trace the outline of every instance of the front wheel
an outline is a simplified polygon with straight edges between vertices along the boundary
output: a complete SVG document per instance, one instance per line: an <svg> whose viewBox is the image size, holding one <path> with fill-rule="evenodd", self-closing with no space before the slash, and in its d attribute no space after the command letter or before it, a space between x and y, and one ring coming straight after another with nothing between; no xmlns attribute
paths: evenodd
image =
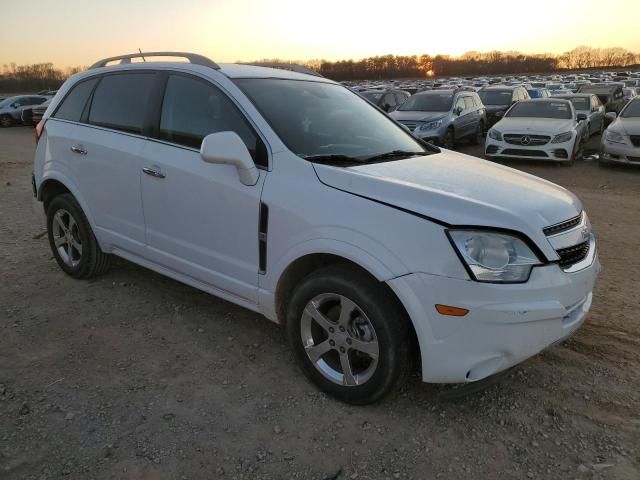
<svg viewBox="0 0 640 480"><path fill-rule="evenodd" d="M70 194L61 194L52 200L47 209L47 233L52 252L58 264L62 270L73 278L84 279L101 274L107 269L110 263L111 256L102 252L93 233L88 220L75 198Z"/></svg>
<svg viewBox="0 0 640 480"><path fill-rule="evenodd" d="M446 150L447 149L453 150L455 147L455 134L453 128L449 128L446 132L443 141L443 146Z"/></svg>
<svg viewBox="0 0 640 480"><path fill-rule="evenodd" d="M482 143L484 134L484 122L480 121L477 127L477 129L470 142L474 145L479 145Z"/></svg>
<svg viewBox="0 0 640 480"><path fill-rule="evenodd" d="M7 114L0 116L0 126L4 128L5 128L9 127L13 125L13 120L11 116Z"/></svg>
<svg viewBox="0 0 640 480"><path fill-rule="evenodd" d="M302 281L292 295L287 311L287 332L289 340L305 375L322 390L343 401L354 404L366 404L375 402L404 382L412 366L413 350L408 318L396 300L388 291L384 285L357 268L346 265L334 265L315 272Z"/></svg>

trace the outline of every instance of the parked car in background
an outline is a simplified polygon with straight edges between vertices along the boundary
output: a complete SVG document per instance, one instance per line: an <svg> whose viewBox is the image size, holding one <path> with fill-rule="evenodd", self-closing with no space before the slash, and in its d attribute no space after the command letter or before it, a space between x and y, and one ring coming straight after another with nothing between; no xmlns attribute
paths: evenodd
<svg viewBox="0 0 640 480"><path fill-rule="evenodd" d="M556 161L568 165L582 157L585 122L587 117L583 114L577 114L571 101L551 97L547 99L537 99L519 102L509 109L502 119L490 129L487 135L485 149L485 155L490 158L525 158Z"/></svg>
<svg viewBox="0 0 640 480"><path fill-rule="evenodd" d="M511 106L519 101L530 99L529 95L524 87L514 86L491 86L480 89L478 93L486 109L487 123L487 127L490 127L500 120L504 114Z"/></svg>
<svg viewBox="0 0 640 480"><path fill-rule="evenodd" d="M406 102L395 111L390 113L391 117L407 127L414 135L424 140L452 149L459 140L469 139L475 144L481 144L487 122L485 108L477 93L463 89L437 89L417 93L409 98Z"/></svg>
<svg viewBox="0 0 640 480"><path fill-rule="evenodd" d="M529 174L433 146L415 138L384 113L347 88L317 75L246 65L216 63L199 55L171 52L139 53L102 60L66 81L36 130L37 145L33 165L33 188L46 213L49 247L60 269L74 279L88 279L106 271L113 254L258 313L284 326L294 355L307 377L326 393L353 404L373 403L403 384L417 359L423 381L439 383L474 382L506 370L578 331L591 308L594 286L600 269L595 238L580 200L566 189ZM154 56L185 56L190 62L152 62ZM474 94L455 92L454 106ZM68 284L60 282L60 295L68 293ZM128 63L144 55L147 63Z"/></svg>
<svg viewBox="0 0 640 480"><path fill-rule="evenodd" d="M360 91L359 94L369 101L383 110L387 112L391 112L395 110L407 100L411 95L407 92L401 90L391 89L373 89L371 90Z"/></svg>
<svg viewBox="0 0 640 480"><path fill-rule="evenodd" d="M629 102L625 106L617 117L609 126L605 131L601 139L599 161L601 165L605 166L615 163L631 163L640 165L640 95ZM616 117L614 112L606 114L612 117Z"/></svg>
<svg viewBox="0 0 640 480"><path fill-rule="evenodd" d="M21 123L21 117L23 109L32 106L41 104L48 100L49 97L37 95L20 95L6 98L5 100L0 101L0 127L8 127L16 123Z"/></svg>
<svg viewBox="0 0 640 480"><path fill-rule="evenodd" d="M545 88L529 88L528 87L527 92L532 99L537 98L546 98L551 96L551 94L549 90Z"/></svg>
<svg viewBox="0 0 640 480"><path fill-rule="evenodd" d="M607 112L615 112L616 114L620 112L625 103L623 91L623 87L619 85L613 85L604 83L602 84L596 84L584 85L579 88L578 93L591 93L597 95L603 105L604 105Z"/></svg>
<svg viewBox="0 0 640 480"><path fill-rule="evenodd" d="M42 118L52 99L50 98L43 103L39 105L26 107L22 112L21 120L24 125L36 125Z"/></svg>
<svg viewBox="0 0 640 480"><path fill-rule="evenodd" d="M636 88L634 87L627 87L623 88L623 97L625 104L632 99L637 96Z"/></svg>
<svg viewBox="0 0 640 480"><path fill-rule="evenodd" d="M605 125L605 115L606 111L599 99L595 94L570 94L556 97L571 101L577 114L584 114L586 118L585 136L587 140L592 134L600 134L604 131Z"/></svg>

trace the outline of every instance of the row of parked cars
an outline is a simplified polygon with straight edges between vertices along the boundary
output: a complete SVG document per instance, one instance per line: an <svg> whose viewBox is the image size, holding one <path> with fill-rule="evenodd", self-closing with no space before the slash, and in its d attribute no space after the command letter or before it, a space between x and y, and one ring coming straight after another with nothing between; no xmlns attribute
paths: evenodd
<svg viewBox="0 0 640 480"><path fill-rule="evenodd" d="M15 124L34 125L39 122L47 108L56 91L45 91L37 94L12 96L4 98L0 98L0 126L6 128Z"/></svg>
<svg viewBox="0 0 640 480"><path fill-rule="evenodd" d="M474 144L480 144L486 132L485 155L489 158L531 158L552 160L567 165L582 157L585 143L594 135L601 135L607 126L623 113L630 116L635 109L625 107L638 97L636 90L640 90L640 73L628 72L623 76L612 78L606 74L596 77L568 76L564 78L554 77L544 80L537 78L520 78L503 80L499 83L457 79L450 79L448 83L417 81L412 84L347 85L359 94L379 107L421 139L453 150L461 140L468 140ZM640 154L632 155L616 154L607 156L610 134L602 136L601 163L606 164L616 161L634 162ZM624 122L619 119L614 130ZM630 139L629 146L636 148Z"/></svg>

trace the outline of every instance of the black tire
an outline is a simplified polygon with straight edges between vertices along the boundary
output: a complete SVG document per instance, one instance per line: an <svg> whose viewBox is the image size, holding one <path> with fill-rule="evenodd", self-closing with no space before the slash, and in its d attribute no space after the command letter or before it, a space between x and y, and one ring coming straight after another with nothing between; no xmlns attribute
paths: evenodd
<svg viewBox="0 0 640 480"><path fill-rule="evenodd" d="M380 283L363 271L349 265L342 264L330 266L319 270L306 277L295 290L288 304L286 324L287 335L292 348L305 375L322 390L342 401L352 404L360 405L374 403L404 383L410 372L415 358L415 342L411 334L409 319L403 309L382 283ZM355 303L367 318L373 329L379 353L375 367L367 380L362 383L348 386L337 382L346 382L345 378L332 381L319 370L306 353L301 334L304 314L309 303L323 294L342 296ZM340 359L337 344L331 344L336 346L319 358L326 362L331 362L331 354ZM347 355L358 355L358 352L348 347ZM356 323L357 315L352 322Z"/></svg>
<svg viewBox="0 0 640 480"><path fill-rule="evenodd" d="M446 149L454 150L456 142L455 141L455 133L453 129L454 128L448 128L444 138L443 140L443 144L442 146Z"/></svg>
<svg viewBox="0 0 640 480"><path fill-rule="evenodd" d="M12 126L14 122L12 117L10 115L6 114L0 116L0 127L5 128Z"/></svg>
<svg viewBox="0 0 640 480"><path fill-rule="evenodd" d="M47 230L49 242L52 252L60 268L71 277L78 279L87 279L104 273L108 268L111 262L111 256L102 252L93 233L89 223L77 200L70 194L66 193L54 197L50 202L47 209ZM55 230L59 229L58 225L54 225L54 220L59 211L63 222L66 218L70 222L68 215L72 217L74 225L70 230L70 235L78 242L82 249L79 254L77 248L72 255L77 257L73 265L63 258L61 253L55 243L56 234Z"/></svg>
<svg viewBox="0 0 640 480"><path fill-rule="evenodd" d="M575 162L583 158L584 150L584 143L581 139L577 139L578 144L576 148L569 159L569 160L560 162L560 165L566 167L572 166Z"/></svg>
<svg viewBox="0 0 640 480"><path fill-rule="evenodd" d="M484 135L484 122L480 121L477 128L476 132L474 134L471 139L471 144L474 145L478 145L482 144Z"/></svg>

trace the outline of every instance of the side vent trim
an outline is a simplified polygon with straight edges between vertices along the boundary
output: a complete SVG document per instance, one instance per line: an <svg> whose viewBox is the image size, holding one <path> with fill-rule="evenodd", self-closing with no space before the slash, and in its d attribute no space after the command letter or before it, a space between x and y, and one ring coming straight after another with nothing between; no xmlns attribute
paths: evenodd
<svg viewBox="0 0 640 480"><path fill-rule="evenodd" d="M259 274L265 274L267 265L267 255L268 223L269 211L268 206L264 203L260 203L259 228Z"/></svg>

